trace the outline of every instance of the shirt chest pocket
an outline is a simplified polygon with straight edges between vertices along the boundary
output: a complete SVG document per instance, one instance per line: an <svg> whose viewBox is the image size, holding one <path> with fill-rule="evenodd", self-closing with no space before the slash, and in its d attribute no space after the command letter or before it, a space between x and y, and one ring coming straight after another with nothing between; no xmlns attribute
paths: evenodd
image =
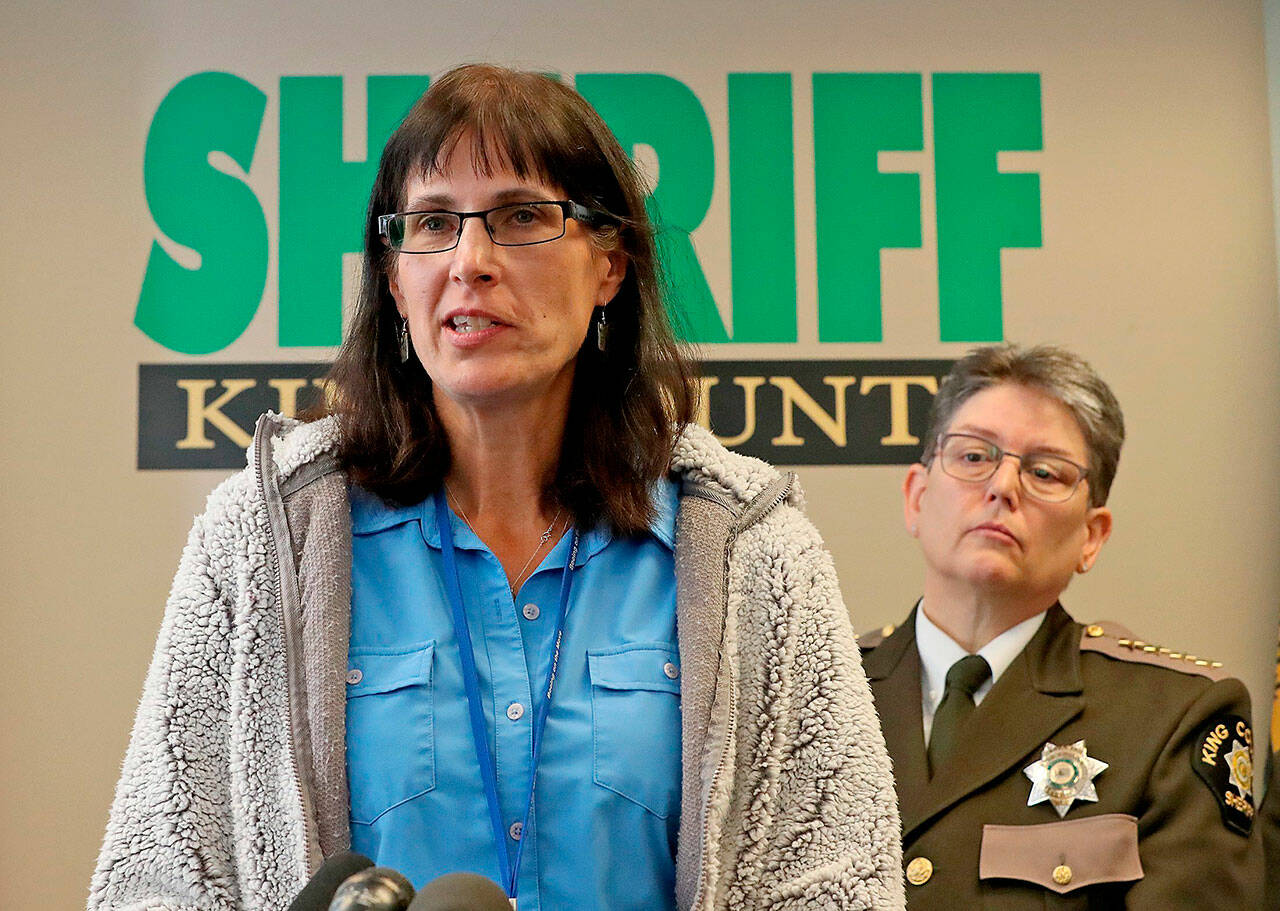
<svg viewBox="0 0 1280 911"><path fill-rule="evenodd" d="M641 644L588 652L593 733L593 778L595 783L664 819L679 810L681 775L681 733L679 663L677 651L665 645Z"/></svg>
<svg viewBox="0 0 1280 911"><path fill-rule="evenodd" d="M1121 907L1127 887L1144 876L1139 856L1137 821L1132 815L1113 813L1037 825L983 825L978 874L984 885L984 909L1044 908L1049 909L1087 909L1099 903L1107 907Z"/></svg>
<svg viewBox="0 0 1280 911"><path fill-rule="evenodd" d="M435 788L432 668L435 641L401 650L373 649L351 649L348 660L346 722L347 744L346 748L352 823L370 824L389 810Z"/></svg>

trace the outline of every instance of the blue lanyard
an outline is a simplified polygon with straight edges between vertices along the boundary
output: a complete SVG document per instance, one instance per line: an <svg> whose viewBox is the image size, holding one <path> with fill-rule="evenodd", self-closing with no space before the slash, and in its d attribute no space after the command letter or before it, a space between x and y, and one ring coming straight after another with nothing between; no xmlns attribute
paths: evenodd
<svg viewBox="0 0 1280 911"><path fill-rule="evenodd" d="M519 869L532 808L543 735L555 682L580 534L575 528L563 572L552 660L543 690L544 698L533 719L532 759L528 795L514 859L509 856L498 797L496 769L488 739L473 646L462 598L449 512L444 493L442 489L434 495L437 522L440 532L446 591L450 600L469 708L472 737L487 802L502 883L514 905L517 894Z"/></svg>

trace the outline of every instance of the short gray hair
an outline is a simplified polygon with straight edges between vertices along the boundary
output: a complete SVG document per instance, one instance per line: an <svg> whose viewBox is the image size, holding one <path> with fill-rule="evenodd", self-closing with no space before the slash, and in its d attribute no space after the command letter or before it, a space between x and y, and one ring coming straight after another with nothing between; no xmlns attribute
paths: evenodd
<svg viewBox="0 0 1280 911"><path fill-rule="evenodd" d="M1023 385L1043 392L1060 402L1073 414L1084 436L1088 452L1090 506L1104 506L1117 469L1125 434L1123 416L1119 403L1110 388L1084 359L1060 347L1042 345L1026 348L1011 344L977 347L953 365L933 401L921 461L930 465L936 451L939 436L946 432L959 408L970 398L984 389L1003 384Z"/></svg>

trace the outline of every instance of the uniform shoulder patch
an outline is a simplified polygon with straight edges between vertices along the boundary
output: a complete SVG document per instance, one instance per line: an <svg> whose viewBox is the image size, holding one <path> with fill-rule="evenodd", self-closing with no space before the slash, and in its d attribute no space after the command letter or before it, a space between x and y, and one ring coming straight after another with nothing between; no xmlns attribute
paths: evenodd
<svg viewBox="0 0 1280 911"><path fill-rule="evenodd" d="M1187 674L1203 676L1213 680L1227 679L1231 675L1226 672L1222 662L1143 641L1137 638L1124 627L1116 623L1108 621L1098 621L1084 626L1081 633L1080 647L1082 651L1097 652L1117 660L1163 667Z"/></svg>
<svg viewBox="0 0 1280 911"><path fill-rule="evenodd" d="M1207 785L1218 803L1224 825L1229 829L1245 836L1249 835L1255 814L1253 790L1252 733L1248 721L1241 716L1229 714L1212 716L1201 728L1194 745L1191 760L1194 771Z"/></svg>
<svg viewBox="0 0 1280 911"><path fill-rule="evenodd" d="M855 638L860 649L865 651L876 648L889 636L896 630L896 624L891 623L882 627L859 634Z"/></svg>

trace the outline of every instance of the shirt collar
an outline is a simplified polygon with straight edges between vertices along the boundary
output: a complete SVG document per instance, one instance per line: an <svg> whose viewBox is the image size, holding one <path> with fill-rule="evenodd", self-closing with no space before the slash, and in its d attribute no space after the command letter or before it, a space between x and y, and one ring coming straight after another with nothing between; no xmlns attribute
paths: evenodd
<svg viewBox="0 0 1280 911"><path fill-rule="evenodd" d="M650 486L650 494L655 514L648 530L652 536L670 550L674 552L677 516L679 501L677 481L665 476ZM576 565L580 567L602 550L612 541L613 535L606 525L600 524L584 534L581 541Z"/></svg>
<svg viewBox="0 0 1280 911"><path fill-rule="evenodd" d="M419 518L419 504L404 506L391 503L353 483L349 490L352 525L353 534L360 535L376 533L400 524L414 521Z"/></svg>
<svg viewBox="0 0 1280 911"><path fill-rule="evenodd" d="M669 549L674 551L679 503L679 483L670 477L663 477L651 487L655 516L650 528L650 533Z"/></svg>
<svg viewBox="0 0 1280 911"><path fill-rule="evenodd" d="M940 699L945 685L946 673L953 664L969 653L927 616L922 600L916 610L915 630L917 646L921 662L921 684L925 695L934 694ZM1037 633L1047 613L1042 612L1017 624L999 635L976 652L986 660L992 671L991 678L980 689L981 694L989 689Z"/></svg>
<svg viewBox="0 0 1280 911"><path fill-rule="evenodd" d="M363 518L364 531L375 531L406 521L419 519L423 540L432 548L439 549L441 545L439 528L437 524L433 497L428 497L419 504L407 507L396 507L366 494L382 512ZM651 486L651 494L654 510L654 518L649 527L650 534L670 550L674 551L677 516L679 504L678 483L673 479L664 477ZM604 549L612 539L612 534L606 525L601 524L581 535L576 566L582 566L590 558ZM456 547L470 549L483 549L484 545L471 529L450 510L449 514ZM544 561L556 558L562 563L566 555L560 552L561 547L568 547L573 535L567 533ZM374 513L373 506L364 506L367 512ZM355 508L353 504L353 524L355 521Z"/></svg>
<svg viewBox="0 0 1280 911"><path fill-rule="evenodd" d="M979 650L978 654L985 658L992 670L992 684L996 681L1024 649L1035 635L1043 623L1046 613L1042 611L1005 631Z"/></svg>

